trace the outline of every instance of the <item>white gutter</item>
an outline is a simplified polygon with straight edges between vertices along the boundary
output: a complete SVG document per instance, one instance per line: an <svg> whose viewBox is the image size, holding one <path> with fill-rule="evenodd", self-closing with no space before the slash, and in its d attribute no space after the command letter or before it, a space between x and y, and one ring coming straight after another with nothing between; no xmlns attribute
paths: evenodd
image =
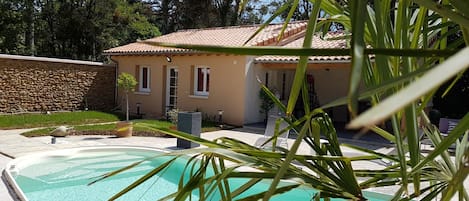
<svg viewBox="0 0 469 201"><path fill-rule="evenodd" d="M258 61L260 60L254 60L254 63L257 64L269 64L273 63L286 64L296 64L300 61L296 60L292 61L293 60L264 60ZM335 60L308 60L308 64L312 64L316 63L320 64L343 63L351 63L351 57L350 59L343 60L345 59ZM369 60L372 62L376 61L375 60L374 58Z"/></svg>
<svg viewBox="0 0 469 201"><path fill-rule="evenodd" d="M173 51L169 50L161 51L130 51L124 52L126 51L120 52L103 52L103 55L113 56L126 55L159 55L178 54L199 53L211 53L209 52L204 52L200 51L190 50L180 49L182 50L177 50Z"/></svg>
<svg viewBox="0 0 469 201"><path fill-rule="evenodd" d="M119 65L118 61L115 60L110 56L107 57L114 63L115 73L115 83L114 92L115 90L114 99L115 97L114 104L117 105L118 105L118 87L117 83L119 74Z"/></svg>
<svg viewBox="0 0 469 201"><path fill-rule="evenodd" d="M308 60L308 64L312 64L316 63L321 64L327 63L325 64L336 63L351 63L351 59L347 60ZM271 63L286 64L298 64L298 60L294 61L284 61L281 60L277 61L254 61L254 63L259 64Z"/></svg>

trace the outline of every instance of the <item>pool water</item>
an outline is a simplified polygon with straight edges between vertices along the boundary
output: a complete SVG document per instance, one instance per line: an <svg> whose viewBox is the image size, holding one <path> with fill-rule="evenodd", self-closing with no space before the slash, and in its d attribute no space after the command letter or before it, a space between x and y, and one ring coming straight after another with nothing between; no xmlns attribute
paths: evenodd
<svg viewBox="0 0 469 201"><path fill-rule="evenodd" d="M156 153L140 150L108 150L110 151L86 152L82 152L78 156L48 157L32 164L19 171L15 179L17 183L30 201L58 200L106 200L158 165L167 160L169 158L161 158L150 161L147 161L136 167L123 172L108 179L103 180L90 186L88 184L104 174L121 168L154 155ZM155 177L150 179L134 190L123 196L120 200L155 200L171 193L177 188L177 183L179 175L176 171L166 171L163 177Z"/></svg>
<svg viewBox="0 0 469 201"><path fill-rule="evenodd" d="M14 179L21 190L29 201L42 201L47 200L52 201L107 200L114 195L148 172L169 159L168 157L158 157L144 162L138 166L101 181L89 186L88 184L102 175L155 155L162 152L145 149L127 148L85 149L72 154L54 154L23 160L16 165L17 170L13 171ZM118 199L127 201L138 200L157 200L175 192L187 159L182 158L171 165L169 169L157 176L151 178L144 183ZM309 188L298 188L283 194L275 196L272 200L310 200L316 191ZM239 197L240 198L266 190L270 184L267 180L259 183ZM233 179L229 181L231 187L241 186L247 179ZM367 197L371 200L389 200L389 196L380 196L372 195ZM219 200L219 197L212 197L208 200ZM196 193L192 200L199 200Z"/></svg>

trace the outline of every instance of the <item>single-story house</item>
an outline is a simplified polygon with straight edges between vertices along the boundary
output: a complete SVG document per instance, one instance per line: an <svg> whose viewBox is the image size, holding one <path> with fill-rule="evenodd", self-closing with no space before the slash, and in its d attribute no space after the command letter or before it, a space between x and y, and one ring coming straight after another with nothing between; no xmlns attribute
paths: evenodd
<svg viewBox="0 0 469 201"><path fill-rule="evenodd" d="M281 100L286 102L289 96L298 58L293 56L252 56L205 52L184 49L155 46L139 42L133 43L105 50L104 54L110 56L111 60L117 63L119 73L126 72L134 75L138 81L138 87L130 97L131 112L136 112L139 104L139 112L144 113L146 117L164 117L169 109L175 108L185 111L202 111L203 117L218 118L219 111L223 111L222 118L224 123L235 125L242 125L263 121L264 115L260 113L259 79L277 94ZM307 75L310 91L315 93L320 104L324 104L347 94L347 89L351 58L347 56L309 56ZM250 25L213 28L184 30L153 38L147 41L181 44L190 44L228 46L241 46L259 29L260 25ZM283 24L273 24L266 27L244 46L264 46L301 47L304 39L307 23L302 21L289 23L280 42L276 41ZM315 35L312 44L315 48L345 48L347 42L343 39L327 40ZM347 112L345 107L339 107L329 111L336 122L347 122ZM329 34L333 39L334 33Z"/></svg>

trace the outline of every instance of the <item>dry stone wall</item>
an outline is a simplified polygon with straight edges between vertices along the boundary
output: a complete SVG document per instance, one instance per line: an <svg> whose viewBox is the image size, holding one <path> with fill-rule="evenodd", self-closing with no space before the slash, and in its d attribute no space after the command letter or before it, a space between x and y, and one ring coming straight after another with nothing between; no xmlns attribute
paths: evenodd
<svg viewBox="0 0 469 201"><path fill-rule="evenodd" d="M57 59L53 59L60 62L43 61L23 59L16 59L0 58L0 113L34 112L83 110L86 108L92 110L100 110L104 111L112 109L115 104L115 86L116 80L115 76L116 70L114 66L106 65L90 62L81 62L71 63L66 60L61 62Z"/></svg>

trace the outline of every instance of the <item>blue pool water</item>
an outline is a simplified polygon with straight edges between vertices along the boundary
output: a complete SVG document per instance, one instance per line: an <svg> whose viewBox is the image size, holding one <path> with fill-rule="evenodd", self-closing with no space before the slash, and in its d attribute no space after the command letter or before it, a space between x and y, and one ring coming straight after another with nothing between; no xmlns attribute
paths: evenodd
<svg viewBox="0 0 469 201"><path fill-rule="evenodd" d="M27 165L19 165L18 172L14 179L29 201L42 201L46 200L53 201L63 201L68 200L72 201L85 200L106 200L160 164L168 160L168 157L161 157L145 162L134 168L125 171L108 179L103 180L90 186L87 185L103 174L113 171L149 157L159 153L152 150L126 148L109 149L88 149L73 154L53 155L45 156L28 161ZM134 200L156 200L176 191L179 179L185 165L185 158L177 161L163 174L150 179L140 186L121 197L119 200L131 201ZM287 193L275 196L272 200L310 200L315 191L308 188L291 190ZM244 196L268 189L269 182L265 181L258 184L247 192ZM246 179L234 179L229 182L232 187L243 185ZM388 196L367 195L370 200L389 200ZM198 200L197 196L193 195L193 200ZM215 197L211 200L220 200Z"/></svg>

